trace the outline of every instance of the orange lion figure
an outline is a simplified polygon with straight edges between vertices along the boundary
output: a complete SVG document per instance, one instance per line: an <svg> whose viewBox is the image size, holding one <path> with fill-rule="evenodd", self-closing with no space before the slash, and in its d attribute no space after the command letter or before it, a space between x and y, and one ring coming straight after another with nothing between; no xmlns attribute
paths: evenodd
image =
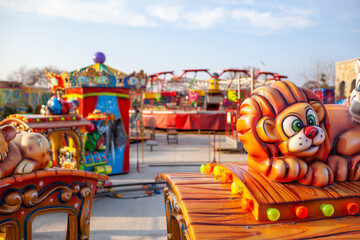
<svg viewBox="0 0 360 240"><path fill-rule="evenodd" d="M298 87L289 81L277 81L269 87L261 87L255 90L248 99L244 101L240 108L240 117L237 122L237 128L240 139L248 153L248 166L269 179L280 182L289 182L296 181L302 184L324 187L336 181L356 180L360 179L360 125L352 121L348 107L341 105L324 105L314 93L307 89ZM360 91L357 97L360 101ZM360 116L359 112L353 118Z"/></svg>
<svg viewBox="0 0 360 240"><path fill-rule="evenodd" d="M16 128L10 125L0 126L0 178L14 174L19 174L28 173L40 169L44 168L48 165L51 160L51 154L50 145L46 138L42 135L37 133L29 133L27 132L16 134Z"/></svg>

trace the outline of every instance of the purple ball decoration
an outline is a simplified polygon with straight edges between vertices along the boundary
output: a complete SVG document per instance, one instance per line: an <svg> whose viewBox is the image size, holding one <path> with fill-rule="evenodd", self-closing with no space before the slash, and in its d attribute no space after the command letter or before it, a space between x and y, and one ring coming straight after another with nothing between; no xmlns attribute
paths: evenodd
<svg viewBox="0 0 360 240"><path fill-rule="evenodd" d="M97 63L103 64L104 63L106 58L105 59L105 55L101 52L96 52L93 57L94 62Z"/></svg>

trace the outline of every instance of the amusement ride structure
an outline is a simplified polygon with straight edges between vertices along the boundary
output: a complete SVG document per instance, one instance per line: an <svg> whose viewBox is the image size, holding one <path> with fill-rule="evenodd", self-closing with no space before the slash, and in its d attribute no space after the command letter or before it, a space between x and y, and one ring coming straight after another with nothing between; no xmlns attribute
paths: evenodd
<svg viewBox="0 0 360 240"><path fill-rule="evenodd" d="M69 73L65 72L60 75L49 72L45 72L54 94L43 107L40 114L12 114L2 121L0 125L13 125L20 132L34 132L42 134L48 139L52 147L53 166L64 168L85 170L103 174L116 174L129 172L129 89L143 78L143 73L126 74L104 64L106 55L99 52L94 55L94 64Z"/></svg>
<svg viewBox="0 0 360 240"><path fill-rule="evenodd" d="M287 76L276 74L278 73L258 71L254 73L252 70L240 69L224 69L220 74L216 73L212 73L207 69L185 69L181 75L175 76L174 71L167 71L150 74L144 94L144 107L142 112L143 116L151 116L155 121L155 127L165 129L169 126L174 126L178 129L183 130L225 130L226 126L226 111L231 110L235 112L239 105L250 93L254 89L260 86L267 85L274 81L279 81ZM210 77L205 80L197 78L198 74L207 75ZM154 123L149 123L144 117L144 125L147 126ZM193 78L187 77L192 74Z"/></svg>
<svg viewBox="0 0 360 240"><path fill-rule="evenodd" d="M164 192L164 197L168 238L173 239L317 239L329 238L333 239L360 238L360 206L360 172L359 168L360 154L360 59L356 61L357 70L356 88L352 91L350 107L337 104L324 104L316 94L305 88L297 87L294 83L287 81L277 81L266 87L257 88L240 106L240 117L236 120L238 135L247 152L247 162L209 163L202 165L199 173L160 173L155 180L168 182Z"/></svg>
<svg viewBox="0 0 360 240"><path fill-rule="evenodd" d="M350 96L350 106L324 103L318 95L289 81L281 81L285 76L270 72L234 69L224 69L220 74L210 73L208 69L187 69L177 78L173 72L161 72L148 76L142 71L126 74L104 65L105 55L99 52L94 55L94 64L72 72L59 75L50 72L46 74L54 94L42 108L40 114L13 114L0 122L0 237L4 239L32 239L32 223L37 216L49 213L67 213L66 239L89 239L92 201L98 188L108 188L109 175L129 172L129 155L130 125L140 125L140 132L148 123L145 116L151 116L156 128L166 128L206 130L223 130L226 121L236 125L236 136L243 144L247 152L247 162L209 163L201 165L199 173L159 173L154 180L168 185L164 189L165 214L167 226L168 239L291 239L330 238L335 239L360 238L360 59L355 60L356 86ZM197 79L198 72L208 74L211 79L203 80ZM191 73L195 74L193 78L186 78ZM116 186L140 185L136 183Z"/></svg>

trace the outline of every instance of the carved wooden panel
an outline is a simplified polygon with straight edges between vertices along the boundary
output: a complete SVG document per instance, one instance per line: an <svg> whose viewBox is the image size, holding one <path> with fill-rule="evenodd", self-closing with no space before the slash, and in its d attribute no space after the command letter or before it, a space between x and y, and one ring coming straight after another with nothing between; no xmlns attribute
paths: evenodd
<svg viewBox="0 0 360 240"><path fill-rule="evenodd" d="M68 214L68 222L67 239L89 239L91 206L96 187L99 180L104 181L108 179L108 176L95 174L95 173L76 170L50 169L36 171L22 175L15 175L0 179L0 193L1 197L0 208L0 228L6 228L7 239L31 239L32 231L32 222L36 216L47 213L64 212Z"/></svg>

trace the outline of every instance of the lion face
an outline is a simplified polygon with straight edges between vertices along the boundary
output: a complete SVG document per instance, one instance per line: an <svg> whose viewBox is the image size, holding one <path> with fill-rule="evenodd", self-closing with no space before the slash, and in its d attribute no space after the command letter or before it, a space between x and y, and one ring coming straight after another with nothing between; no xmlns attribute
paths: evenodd
<svg viewBox="0 0 360 240"><path fill-rule="evenodd" d="M8 142L5 141L4 135L0 132L0 161L2 161L6 159L8 150Z"/></svg>
<svg viewBox="0 0 360 240"><path fill-rule="evenodd" d="M261 87L253 91L250 97L243 102L240 108L240 117L237 122L237 129L239 133L239 137L245 148L248 153L247 161L250 168L260 173L269 179L281 182L301 181L305 184L312 184L318 186L325 186L332 182L332 171L325 163L331 148L329 135L330 131L329 117L324 105L316 94L307 89L298 87L294 84L288 81L277 81L270 86ZM306 176L306 180L301 180Z"/></svg>
<svg viewBox="0 0 360 240"><path fill-rule="evenodd" d="M324 162L330 149L328 118L326 110L320 99L313 93L306 89L299 88L289 82L277 82L270 87L265 87L257 89L250 98L244 101L241 107L241 116L237 123L240 138L249 154L251 161L259 162L272 157L289 156L301 159L308 164L315 160Z"/></svg>
<svg viewBox="0 0 360 240"><path fill-rule="evenodd" d="M7 154L9 150L9 143L16 135L16 130L13 126L7 125L6 126L0 127L0 161L2 161L6 159L7 158Z"/></svg>
<svg viewBox="0 0 360 240"><path fill-rule="evenodd" d="M282 111L275 119L276 127L279 137L279 141L278 145L280 152L284 155L292 155L302 159L307 162L311 160L315 157L321 146L325 141L326 135L319 123L322 119L319 120L319 117L315 109L308 103L296 103Z"/></svg>

